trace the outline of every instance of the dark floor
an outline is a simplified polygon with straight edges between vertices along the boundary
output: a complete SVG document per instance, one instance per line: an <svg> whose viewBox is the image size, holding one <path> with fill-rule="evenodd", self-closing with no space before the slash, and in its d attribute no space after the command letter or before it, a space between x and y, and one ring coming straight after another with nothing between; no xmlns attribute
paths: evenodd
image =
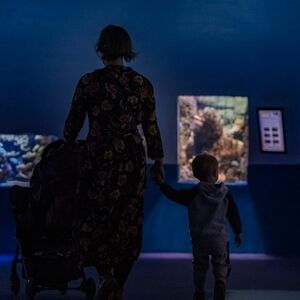
<svg viewBox="0 0 300 300"><path fill-rule="evenodd" d="M300 257L275 257L263 255L236 254L231 256L232 266L232 273L229 280L227 298L229 300L270 300L300 300ZM136 264L126 285L125 300L187 300L192 298L193 287L192 280L192 271L191 256L188 254L144 254ZM8 277L10 269L9 258L2 256L0 259L0 300L5 299L13 299L10 294ZM85 295L79 292L72 291L62 295L55 291L49 292L42 292L37 295L35 299L47 300L72 299L76 300L85 299ZM212 278L209 274L207 281L207 289L208 299L211 299ZM90 268L87 271L88 275L96 277L95 271ZM25 299L23 287L19 299Z"/></svg>

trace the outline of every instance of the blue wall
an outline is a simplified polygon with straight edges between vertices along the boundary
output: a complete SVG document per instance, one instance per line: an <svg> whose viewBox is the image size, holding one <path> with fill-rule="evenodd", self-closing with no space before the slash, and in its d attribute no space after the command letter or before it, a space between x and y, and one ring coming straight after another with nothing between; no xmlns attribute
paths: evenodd
<svg viewBox="0 0 300 300"><path fill-rule="evenodd" d="M300 250L299 235L300 237L299 203L300 187L298 183L298 175L300 171L300 166L292 165L287 166L281 165L252 165L249 170L249 186L229 186L230 190L236 201L242 218L243 232L243 245L239 248L234 247L232 230L230 231L231 247L231 252L254 253L285 254L300 255ZM163 197L159 190L153 183L149 181L145 199L145 212L143 252L187 252L191 251L188 228L187 211L185 207L176 204ZM0 192L0 253L10 254L14 249L16 244L13 237L14 233L14 223L8 198L8 189L2 188ZM190 188L190 185L177 185L177 165L166 165L166 175L170 183L177 188Z"/></svg>
<svg viewBox="0 0 300 300"><path fill-rule="evenodd" d="M12 1L2 0L0 15L1 24L0 29L0 133L15 133L30 132L55 134L60 136L76 82L83 73L102 66L94 52L94 46L101 28L108 24L118 24L127 28L130 33L139 56L131 66L146 75L153 82L156 92L158 116L164 142L169 181L176 182L176 106L177 96L185 94L210 95L240 95L249 97L250 131L250 163L253 167L248 186L233 188L250 236L251 244L241 250L257 252L277 252L283 244L278 243L279 235L271 228L281 218L285 225L291 222L289 235L299 236L300 221L294 213L300 209L295 179L299 170L297 166L300 162L300 123L298 119L300 108L300 87L299 83L300 57L300 20L298 15L300 2L275 0L211 0L159 1L113 0L107 1L91 0L86 2L78 0L66 1ZM160 219L170 218L170 225L176 230L177 218L185 214L183 209L161 199L158 191L150 186L146 199L146 236L154 236L158 232L152 229L153 223L161 234L152 245L145 243L146 250L186 250L188 243L185 227L175 239L182 240L182 244L167 238L172 233L159 231ZM258 129L256 117L256 106L283 106L286 120L288 154L284 155L261 154L259 148ZM299 241L286 244L286 252L300 251ZM284 197L285 214L278 216L283 193L289 187L288 197ZM272 187L272 182L280 182L285 188L279 193ZM1 190L1 201L7 201L6 192ZM7 206L2 203L0 214L5 214ZM1 219L0 233L5 232L5 225ZM282 176L274 172L272 165L278 165L278 171ZM266 193L264 181L271 183Z"/></svg>

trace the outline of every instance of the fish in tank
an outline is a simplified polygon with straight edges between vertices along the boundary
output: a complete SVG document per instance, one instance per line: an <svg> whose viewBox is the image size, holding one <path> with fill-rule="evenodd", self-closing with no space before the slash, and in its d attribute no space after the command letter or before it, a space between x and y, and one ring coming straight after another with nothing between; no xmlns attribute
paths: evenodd
<svg viewBox="0 0 300 300"><path fill-rule="evenodd" d="M192 172L191 163L195 155L205 151L215 156L219 162L219 180L228 183L247 183L247 178L249 146L248 141L248 97L226 96L178 96L178 153L179 175L179 182L195 182Z"/></svg>
<svg viewBox="0 0 300 300"><path fill-rule="evenodd" d="M41 135L28 133L30 134L0 134L0 186L10 186L16 184L28 184L33 172L35 166L40 161L42 152L47 145L58 139L53 135Z"/></svg>

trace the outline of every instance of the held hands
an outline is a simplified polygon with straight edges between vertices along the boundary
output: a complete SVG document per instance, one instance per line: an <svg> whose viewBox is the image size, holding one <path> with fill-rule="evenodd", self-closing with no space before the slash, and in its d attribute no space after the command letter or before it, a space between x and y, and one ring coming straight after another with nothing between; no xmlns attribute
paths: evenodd
<svg viewBox="0 0 300 300"><path fill-rule="evenodd" d="M235 243L236 247L239 247L242 243L242 238L241 234L236 234L235 237Z"/></svg>
<svg viewBox="0 0 300 300"><path fill-rule="evenodd" d="M163 183L164 183L165 176L164 171L162 159L158 159L157 161L156 159L150 171L151 175L151 179L157 184L160 185Z"/></svg>

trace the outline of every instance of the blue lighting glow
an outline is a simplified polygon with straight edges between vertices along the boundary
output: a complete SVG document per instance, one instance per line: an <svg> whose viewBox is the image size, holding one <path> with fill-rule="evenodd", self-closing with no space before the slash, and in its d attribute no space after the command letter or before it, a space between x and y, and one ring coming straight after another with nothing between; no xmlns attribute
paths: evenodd
<svg viewBox="0 0 300 300"><path fill-rule="evenodd" d="M13 256L11 255L0 255L0 264L4 264L9 263L13 260Z"/></svg>

